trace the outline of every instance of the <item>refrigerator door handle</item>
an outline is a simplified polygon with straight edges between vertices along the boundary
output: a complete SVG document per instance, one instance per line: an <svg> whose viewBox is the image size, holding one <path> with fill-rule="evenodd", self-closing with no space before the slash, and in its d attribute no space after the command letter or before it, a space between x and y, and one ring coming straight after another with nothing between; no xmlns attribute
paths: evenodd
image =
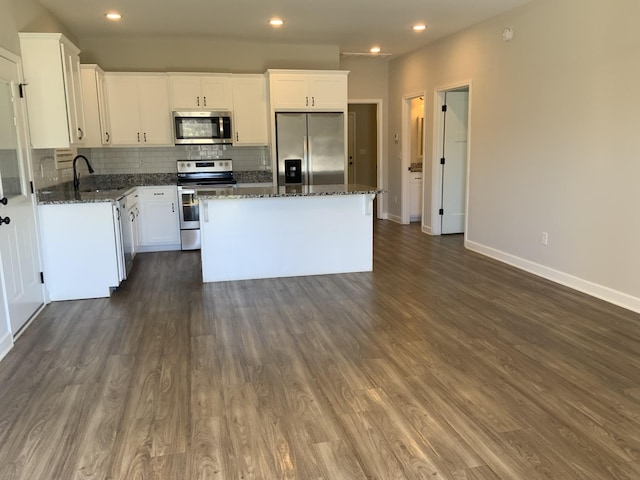
<svg viewBox="0 0 640 480"><path fill-rule="evenodd" d="M313 185L313 168L312 137L307 135L304 139L305 160L306 164L306 185Z"/></svg>

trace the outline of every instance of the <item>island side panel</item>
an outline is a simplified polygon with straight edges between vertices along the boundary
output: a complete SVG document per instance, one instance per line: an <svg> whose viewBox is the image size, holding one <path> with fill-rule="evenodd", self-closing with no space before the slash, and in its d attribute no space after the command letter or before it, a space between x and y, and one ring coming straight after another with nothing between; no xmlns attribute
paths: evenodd
<svg viewBox="0 0 640 480"><path fill-rule="evenodd" d="M373 263L373 218L371 205L374 195L347 195L269 198L211 199L202 201L201 224L202 245L201 250L204 282L297 276L372 271Z"/></svg>
<svg viewBox="0 0 640 480"><path fill-rule="evenodd" d="M50 300L57 301L109 297L111 293L111 287L115 287L119 284L113 206L109 201L97 203L80 203L39 205L38 209L42 234L42 243L45 280Z"/></svg>

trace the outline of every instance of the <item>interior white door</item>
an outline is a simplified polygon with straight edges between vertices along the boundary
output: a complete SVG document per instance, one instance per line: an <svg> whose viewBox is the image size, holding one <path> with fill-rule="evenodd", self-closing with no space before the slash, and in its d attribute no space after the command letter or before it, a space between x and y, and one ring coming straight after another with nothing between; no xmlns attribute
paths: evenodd
<svg viewBox="0 0 640 480"><path fill-rule="evenodd" d="M3 57L0 51L0 200L0 216L2 220L0 227L0 255L4 288L8 310L11 333L15 336L24 325L44 302L44 293L40 278L40 262L35 217L34 195L27 191L25 178L27 145L23 112L23 107L17 94L20 81L18 63L12 59Z"/></svg>
<svg viewBox="0 0 640 480"><path fill-rule="evenodd" d="M445 97L447 108L445 113L444 130L444 148L443 157L446 161L442 167L442 197L441 234L463 233L465 225L466 184L468 129L468 103L469 95L468 91L456 91L454 92L446 92Z"/></svg>

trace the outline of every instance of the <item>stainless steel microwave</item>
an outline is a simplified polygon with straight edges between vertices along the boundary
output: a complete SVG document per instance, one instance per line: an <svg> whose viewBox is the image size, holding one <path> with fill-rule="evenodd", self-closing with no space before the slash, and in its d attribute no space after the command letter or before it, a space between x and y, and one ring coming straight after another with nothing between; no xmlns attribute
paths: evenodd
<svg viewBox="0 0 640 480"><path fill-rule="evenodd" d="M223 111L195 111L191 112L177 111L173 111L174 140L176 145L191 144L233 144L233 140L231 118L231 112Z"/></svg>

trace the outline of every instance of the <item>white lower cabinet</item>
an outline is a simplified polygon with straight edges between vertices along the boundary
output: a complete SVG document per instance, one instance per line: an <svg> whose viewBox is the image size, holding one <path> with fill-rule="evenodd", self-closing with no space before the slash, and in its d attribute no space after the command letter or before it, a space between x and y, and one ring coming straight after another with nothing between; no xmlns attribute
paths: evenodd
<svg viewBox="0 0 640 480"><path fill-rule="evenodd" d="M138 223L137 219L139 215L139 210L137 202L138 195L135 190L119 200L120 214L122 217L120 222L122 231L124 259L127 275L133 265L133 261L139 247Z"/></svg>
<svg viewBox="0 0 640 480"><path fill-rule="evenodd" d="M180 235L177 190L177 186L162 186L160 187L138 187L136 191L138 195L138 204L140 213L138 218L139 224L139 251L180 250Z"/></svg>
<svg viewBox="0 0 640 480"><path fill-rule="evenodd" d="M138 198L139 196L137 192L132 193L127 196L127 212L129 220L131 223L131 237L132 259L135 258L140 246L139 220L140 210L138 203Z"/></svg>
<svg viewBox="0 0 640 480"><path fill-rule="evenodd" d="M45 284L51 301L106 297L110 296L112 289L118 286L122 278L123 251L117 206L109 202L100 203L82 203L43 205L38 206L41 226Z"/></svg>
<svg viewBox="0 0 640 480"><path fill-rule="evenodd" d="M412 172L410 175L410 221L419 221L422 216L422 190L423 186L422 177L422 172Z"/></svg>

